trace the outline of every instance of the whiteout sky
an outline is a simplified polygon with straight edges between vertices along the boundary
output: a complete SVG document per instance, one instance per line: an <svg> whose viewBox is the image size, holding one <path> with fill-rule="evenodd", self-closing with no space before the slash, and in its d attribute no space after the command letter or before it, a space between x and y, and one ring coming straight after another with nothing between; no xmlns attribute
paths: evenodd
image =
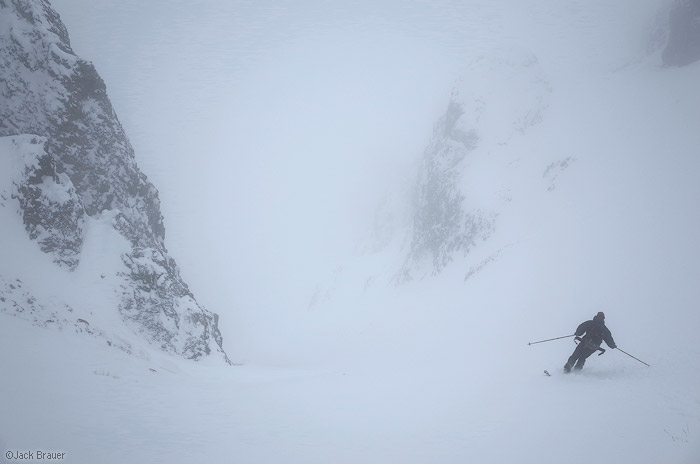
<svg viewBox="0 0 700 464"><path fill-rule="evenodd" d="M573 38L532 33L533 18L543 14L549 18L578 16L587 19L578 2L512 2L512 8L503 8L507 2L475 1L368 1L352 2L294 1L52 0L68 29L75 53L95 64L136 152L138 163L160 191L166 227L166 243L199 301L220 315L224 336L234 336L253 319L286 321L282 315L305 308L315 284L359 247L370 228L374 207L386 195L401 199L410 186L412 170L448 100L451 87L465 61L479 55L481 48L501 43L537 48L543 41L569 41ZM589 66L607 40L597 27L591 36L576 37L577 66ZM629 10L630 24L610 26L620 40L619 27L634 30L629 42L637 41L640 18L648 18L646 8L628 9L629 2L620 2L619 8ZM545 62L561 58L538 49L538 56ZM394 205L400 212L402 200Z"/></svg>

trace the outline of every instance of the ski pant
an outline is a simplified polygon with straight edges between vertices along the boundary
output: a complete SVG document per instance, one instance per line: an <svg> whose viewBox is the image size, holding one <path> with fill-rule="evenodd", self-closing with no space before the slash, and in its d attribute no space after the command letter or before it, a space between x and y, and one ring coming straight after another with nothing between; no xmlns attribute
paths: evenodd
<svg viewBox="0 0 700 464"><path fill-rule="evenodd" d="M588 343L583 342L578 344L572 355L570 357L567 362L569 368L573 366L577 369L583 368L587 358L598 349L594 347L591 347Z"/></svg>

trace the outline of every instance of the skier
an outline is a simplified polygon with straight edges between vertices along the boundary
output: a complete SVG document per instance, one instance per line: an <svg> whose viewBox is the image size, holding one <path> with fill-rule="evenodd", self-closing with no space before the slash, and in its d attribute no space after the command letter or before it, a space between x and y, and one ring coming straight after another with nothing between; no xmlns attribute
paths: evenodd
<svg viewBox="0 0 700 464"><path fill-rule="evenodd" d="M611 334L610 330L606 327L604 322L605 316L603 312L598 312L596 316L591 320L586 321L579 325L574 334L578 337L583 336L576 348L564 367L564 372L569 373L572 367L577 370L583 369L586 359L598 349L603 341L612 349L616 349L616 345Z"/></svg>

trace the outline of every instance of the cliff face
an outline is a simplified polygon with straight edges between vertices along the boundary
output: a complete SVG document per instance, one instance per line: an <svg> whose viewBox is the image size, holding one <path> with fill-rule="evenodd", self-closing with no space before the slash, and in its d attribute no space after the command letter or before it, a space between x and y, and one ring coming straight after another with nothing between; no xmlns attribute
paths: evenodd
<svg viewBox="0 0 700 464"><path fill-rule="evenodd" d="M674 4L670 12L668 41L662 56L664 64L670 66L684 66L692 63L700 59L700 0L677 0Z"/></svg>
<svg viewBox="0 0 700 464"><path fill-rule="evenodd" d="M223 350L217 315L199 306L181 277L175 261L169 256L164 243L165 233L157 190L138 168L133 150L108 98L105 85L93 66L73 53L67 32L58 15L45 0L0 0L0 137L13 137L14 142L34 145L36 149L22 152L24 167L14 182L11 195L19 204L19 210L29 237L60 266L72 271L80 268L88 218L98 218L109 212L113 228L131 244L127 252L121 254L121 267L116 272L121 283L114 290L118 295L118 310L123 321L134 331L166 351L194 359L213 354L227 360Z"/></svg>
<svg viewBox="0 0 700 464"><path fill-rule="evenodd" d="M510 142L541 122L547 108L551 87L541 70L536 56L525 51L505 50L488 57L478 58L471 63L464 75L455 85L445 113L435 125L433 135L423 155L413 199L413 220L408 257L400 273L399 280L409 280L421 273L438 273L459 254L466 255L479 243L489 238L494 232L501 207L509 201L510 194L503 178L484 176L474 179L470 173L474 166L490 165L495 166L511 163L515 160L503 154Z"/></svg>
<svg viewBox="0 0 700 464"><path fill-rule="evenodd" d="M521 50L494 49L489 55L473 60L455 86L445 112L435 125L432 138L424 152L414 193L412 227L410 232L408 255L399 274L399 280L408 280L428 273L437 274L458 256L468 254L480 243L489 239L496 233L504 208L512 199L511 185L522 183L516 176L509 180L509 173L517 167L537 163L538 151L512 150L516 144L529 137L549 116L552 86L534 54ZM700 60L700 0L676 0L666 8L661 8L659 15L665 18L654 33L653 42L659 45L650 54L665 45L661 57L666 66L685 66ZM565 155L557 157L544 155L539 163L544 171L542 178L550 183L548 190L554 190L556 177L576 161L575 157ZM584 41L575 41L567 54L582 61L590 51Z"/></svg>

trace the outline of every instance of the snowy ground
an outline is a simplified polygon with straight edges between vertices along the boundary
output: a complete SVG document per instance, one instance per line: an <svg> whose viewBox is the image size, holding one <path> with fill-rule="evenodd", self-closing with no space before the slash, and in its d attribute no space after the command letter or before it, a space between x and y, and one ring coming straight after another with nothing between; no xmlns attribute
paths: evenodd
<svg viewBox="0 0 700 464"><path fill-rule="evenodd" d="M1 203L0 276L20 278L46 301L70 301L78 317L91 317L108 332L136 347L136 356L108 346L104 339L64 329L33 327L25 320L0 312L0 461L9 452L64 451L63 462L84 463L162 462L309 463L578 463L693 464L700 462L700 351L696 333L700 323L700 250L699 183L700 103L695 92L700 68L661 69L655 56L624 64L611 51L604 66L587 71L558 65L564 49L539 56L553 84L553 97L544 122L511 146L498 148L504 156L523 153L510 207L502 212L495 236L472 258L458 259L439 276L395 287L382 284L403 259L393 249L347 264L328 301L313 311L293 307L269 311L283 321L265 320L256 314L238 319L240 338L224 331L226 350L239 367L177 360L139 343L119 322L108 284L97 277L118 256L120 242L105 226L108 218L91 221L81 266L74 274L58 272L27 238L8 194ZM571 338L530 346L527 342L571 334L579 323L602 310L619 347L652 365L648 367L615 350L591 358L582 372L565 376L560 369L574 348ZM546 159L576 158L550 189L551 179L541 178ZM481 259L500 249L498 256L465 281L465 275ZM605 48L590 47L591 57ZM273 294L276 282L265 282Z"/></svg>
<svg viewBox="0 0 700 464"><path fill-rule="evenodd" d="M644 349L650 369L614 351L591 361L583 372L566 376L559 367L573 345L565 342L529 348L522 339L494 337L496 330L471 338L459 355L449 346L443 359L439 348L418 349L391 360L382 352L360 364L337 362L329 367L247 365L229 368L193 364L155 356L149 361L137 360L99 343L74 335L33 328L13 318L4 317L1 328L3 381L0 385L2 450L23 451L37 450L66 452L65 462L235 462L239 463L476 462L588 462L594 452L598 462L695 463L700 455L697 351L662 342L652 351ZM447 335L443 340L446 346L458 342ZM553 377L543 375L542 367L548 367Z"/></svg>

